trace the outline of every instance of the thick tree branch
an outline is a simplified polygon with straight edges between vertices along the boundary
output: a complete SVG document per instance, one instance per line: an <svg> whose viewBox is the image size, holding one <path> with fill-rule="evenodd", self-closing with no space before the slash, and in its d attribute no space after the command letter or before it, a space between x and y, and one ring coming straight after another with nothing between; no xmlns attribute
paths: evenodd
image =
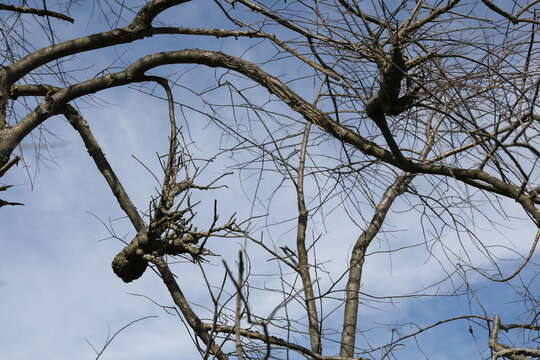
<svg viewBox="0 0 540 360"><path fill-rule="evenodd" d="M0 177L2 177L9 169L15 165L20 161L20 157L19 156L15 156L7 162L7 163L0 167Z"/></svg>
<svg viewBox="0 0 540 360"><path fill-rule="evenodd" d="M374 214L368 226L357 239L351 254L348 279L345 291L345 304L344 317L341 335L341 346L340 355L344 357L353 357L357 330L357 325L359 298L359 293L366 250L371 242L379 232L386 216L396 198L405 192L408 185L415 176L411 174L404 174L397 177L393 184L387 189L378 205L376 206Z"/></svg>
<svg viewBox="0 0 540 360"><path fill-rule="evenodd" d="M174 6L191 1L192 0L153 0L145 4L128 26L82 37L61 43L52 45L33 52L5 68L7 76L6 83L8 87L36 68L56 59L86 51L104 48L114 45L128 43L152 35L149 31L153 19L160 13Z"/></svg>
<svg viewBox="0 0 540 360"><path fill-rule="evenodd" d="M495 351L491 356L491 360L496 360L501 357L507 358L513 360L527 360L530 358L527 356L540 357L540 350L534 349L512 348L506 345L502 344L498 342L498 333L500 329L500 319L497 314L494 319L494 323L491 332L488 343L491 349Z"/></svg>
<svg viewBox="0 0 540 360"><path fill-rule="evenodd" d="M538 173L538 118L532 114L540 93L534 43L537 20L534 8L540 0L531 0L511 11L491 0L481 2L511 25L504 34L499 31L500 22L479 18L475 3L457 0L417 1L412 10L407 0L394 4L381 0L361 9L360 1L346 0L265 4L264 0L214 0L228 19L240 27L236 30L151 26L160 14L191 0L144 0L141 8L118 3L119 8L137 12L127 26L55 44L57 38L50 27L53 45L31 52L31 45L17 26L1 29L6 38L3 63L12 65L0 66L0 178L19 160L10 158L23 139L54 115L64 115L81 137L89 153L122 208L136 229L136 236L114 257L113 271L125 282L140 278L150 264L159 273L174 302L197 337L206 344L206 357L228 358L213 337L222 333L225 342L236 341L236 357L252 357L251 351L266 351L265 359L271 357L271 345L317 360L349 360L356 354L373 357L375 351L383 351L381 360L391 356L394 348L435 326L459 319L474 323L480 320L490 329L487 347L492 350L492 360L499 358L519 360L540 356L539 349L513 347L499 342L499 332L517 328L538 331L534 323L501 325L499 317L464 316L440 321L402 336L392 328L392 339L382 346L360 350L357 344L359 297L366 252L395 201L417 175L437 175L425 180L436 194L418 192L421 204L442 218L432 221L434 237L443 237L450 226L460 236L462 230L471 231L463 208L469 206L472 214L481 200L476 194L462 194L460 182L480 190L491 200L497 194L517 201L540 227ZM199 162L179 145L179 129L174 118L175 102L167 79L150 75L158 66L175 64L200 65L220 69L217 89L239 74L277 98L257 107L240 91L229 98L236 124L220 123L238 135L241 143L233 149L262 150L252 163L270 158L279 162L273 170L286 172L297 190L296 253L283 245L283 257L260 240L259 244L301 276L302 289L287 281L296 275L279 271L284 299L263 322L251 318L247 297L254 284L249 285L250 263L246 262L245 278L242 257L236 288L235 327L222 325L233 320L224 280L217 296L204 275L214 306L214 324L203 324L186 299L163 256L191 257L194 262L211 252L204 247L211 236L233 237L234 233L244 235L233 219L219 227L217 206L208 231L198 231L190 221L196 217L189 190L211 188L195 185L191 171ZM131 201L85 121L71 102L106 89L152 80L164 87L169 108L170 138L168 158L159 160L164 172L160 192L150 203L147 225ZM297 60L324 74L328 90L318 95L333 102L312 103L254 63L220 52L192 49L154 53L136 61L122 71L107 68L97 77L63 88L45 85L21 85L53 74L68 57L162 34L269 39L277 50L260 61L266 67L271 61ZM351 201L359 194L372 203L378 190L360 189L357 182L341 193L318 181L327 174L340 176L387 176L395 171L402 174L385 191L368 225L356 240L346 272L323 293L312 279L325 266L316 249L306 246L306 233L312 215L322 211L342 193ZM340 356L323 356L323 345L333 340L323 338L323 322L330 316L323 307L347 276L343 320L335 334L341 331ZM308 153L308 134L313 124L323 131L310 140L311 149L332 137L347 154L347 163L334 153ZM247 115L256 114L272 141L260 141L258 130L243 135L243 118L236 110L245 105ZM0 9L56 18L73 22L71 17L56 12L0 3ZM529 253L510 276L499 279L480 273L492 281L507 282L520 273L533 257L540 236L536 237ZM220 106L205 98L200 112L217 121L225 121ZM376 123L384 139L382 146L372 141L364 122L367 117ZM304 189L304 183L316 185L321 201L308 211L310 189ZM300 326L287 305L292 299L305 307ZM480 244L497 267L499 251L490 241ZM236 21L234 4L250 9L249 22ZM298 151L298 124L306 126L297 169L292 162ZM248 323L261 325L265 334L241 328L243 315L247 313ZM395 135L387 120L398 114L405 123ZM269 336L269 325L287 330L287 340ZM310 347L294 344L295 333L310 338ZM34 106L33 99L15 99L26 96L42 96L37 106L21 117L21 112ZM521 22L532 22L530 42L527 37L528 27L511 27ZM277 109L284 104L306 120ZM448 267L462 252L454 253L450 246ZM292 78L303 81L314 72L308 71ZM209 87L196 95L205 96L217 88ZM23 204L0 200L0 207ZM306 156L314 154L310 167L306 171ZM271 154L267 146L275 145L279 155ZM371 178L374 187L387 181ZM339 205L355 221L346 205ZM354 148L350 157L346 150L349 145ZM408 248L408 243L389 252ZM226 10L222 5L228 2L233 8ZM425 155L435 148L431 160ZM420 104L417 89L423 90ZM180 181L181 168L187 175ZM530 13L534 19L520 19ZM487 222L496 224L486 213ZM274 138L273 130L283 133ZM424 153L418 149L427 143ZM0 192L11 188L4 184ZM331 83L329 77L341 81Z"/></svg>
<svg viewBox="0 0 540 360"><path fill-rule="evenodd" d="M146 259L145 254L154 251L147 248L156 246L148 237L148 230L134 205L125 191L121 183L110 166L93 135L86 121L70 104L65 106L64 113L68 120L81 136L90 155L109 185L119 204L130 219L138 233L134 240L126 247L122 251L114 260L123 264L116 266L113 260L113 268L119 269L126 280L140 277L146 269L150 258L156 266L174 301L192 328L196 333L219 359L226 360L226 356L213 341L205 330L200 326L201 322L185 298L167 265L160 256L166 251L172 252L171 246L176 250L184 247L191 241L182 241L178 244L172 243L167 244L170 248L165 247L154 255Z"/></svg>
<svg viewBox="0 0 540 360"><path fill-rule="evenodd" d="M65 106L64 114L69 122L81 137L89 154L92 158L98 169L107 182L111 190L116 198L119 205L129 218L135 228L139 231L143 229L145 225L136 208L124 189L120 181L113 170L96 140L87 122L74 107L69 104Z"/></svg>
<svg viewBox="0 0 540 360"><path fill-rule="evenodd" d="M221 67L239 72L261 85L311 122L337 139L353 146L368 155L412 173L418 173L440 175L454 178L474 187L485 189L487 185L492 192L514 199L519 202L528 213L540 224L540 213L536 208L533 200L525 194L520 186L510 184L491 175L481 170L459 168L443 165L414 162L410 160L401 161L396 159L391 153L335 121L331 117L303 99L278 79L265 72L257 66L245 60L227 55L220 52L192 49L158 53L146 56L135 62L124 71L89 80L58 91L44 101L34 110L13 127L14 137L18 141L46 119L56 113L68 102L79 97L100 91L104 89L144 80L144 73L148 70L161 65L172 64L199 64L211 67Z"/></svg>
<svg viewBox="0 0 540 360"><path fill-rule="evenodd" d="M196 334L206 345L210 350L212 354L216 356L220 360L227 360L228 358L210 336L208 330L204 328L202 321L192 309L180 288L179 287L173 275L168 266L162 258L155 258L149 257L148 259L155 264L165 284L175 303L180 309L186 320Z"/></svg>
<svg viewBox="0 0 540 360"><path fill-rule="evenodd" d="M296 182L297 201L298 213L296 238L298 262L297 269L301 278L305 296L304 300L306 307L308 318L311 349L313 353L321 353L321 334L313 287L313 282L311 278L309 260L306 244L306 233L308 217L308 211L305 204L304 191L305 162L311 124L309 123L305 126L300 155L300 160L298 168L298 178Z"/></svg>
<svg viewBox="0 0 540 360"><path fill-rule="evenodd" d="M519 18L513 15L506 12L497 6L493 4L490 0L481 0L486 6L487 7L493 11L504 17L514 24L518 24L519 20Z"/></svg>

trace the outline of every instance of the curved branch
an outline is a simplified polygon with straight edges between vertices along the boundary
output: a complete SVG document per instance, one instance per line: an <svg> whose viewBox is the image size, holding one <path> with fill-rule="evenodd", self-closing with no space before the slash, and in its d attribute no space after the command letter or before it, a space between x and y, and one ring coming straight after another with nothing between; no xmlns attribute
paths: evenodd
<svg viewBox="0 0 540 360"><path fill-rule="evenodd" d="M35 110L30 113L11 129L15 138L19 140L49 117L55 114L68 102L79 97L97 92L102 90L135 82L144 81L145 72L155 67L170 64L199 64L211 67L220 67L239 72L264 87L305 118L336 139L351 145L366 154L411 173L418 173L448 176L480 189L489 187L492 192L517 200L529 214L540 224L540 212L536 208L533 200L522 191L521 186L510 184L482 170L474 169L457 168L446 165L412 161L408 159L401 160L396 158L393 154L349 129L338 123L327 114L306 101L278 79L270 75L251 62L219 52L195 49L189 49L180 51L162 52L145 56L134 63L124 71L110 74L100 78L91 79L58 91L43 101Z"/></svg>
<svg viewBox="0 0 540 360"><path fill-rule="evenodd" d="M502 16L507 19L514 24L518 24L519 20L519 18L513 15L506 12L492 3L490 0L481 0L488 8Z"/></svg>
<svg viewBox="0 0 540 360"><path fill-rule="evenodd" d="M74 19L64 14L44 9L40 9L27 7L23 7L4 4L0 4L0 10L13 11L13 12L22 13L34 14L34 15L50 17L56 18L67 21L74 24L75 20Z"/></svg>
<svg viewBox="0 0 540 360"><path fill-rule="evenodd" d="M525 266L529 263L533 256L539 241L540 235L540 228L536 235L532 245L527 256L524 260L512 274L504 278L498 279L490 276L477 268L472 268L482 276L491 281L496 282L506 282L512 279L522 271Z"/></svg>
<svg viewBox="0 0 540 360"><path fill-rule="evenodd" d="M131 42L152 35L148 31L151 25L151 21L160 13L169 8L192 0L154 0L147 3L137 14L133 20L128 26L82 37L46 47L31 53L9 66L3 68L7 78L5 86L9 86L36 68L58 58L83 52Z"/></svg>

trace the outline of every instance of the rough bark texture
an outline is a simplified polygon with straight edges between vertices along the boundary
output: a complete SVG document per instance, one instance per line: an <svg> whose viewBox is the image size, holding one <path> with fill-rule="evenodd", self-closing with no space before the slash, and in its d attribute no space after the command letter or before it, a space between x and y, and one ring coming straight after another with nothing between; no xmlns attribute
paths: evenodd
<svg viewBox="0 0 540 360"><path fill-rule="evenodd" d="M415 175L405 174L398 177L394 183L387 189L377 207L371 221L366 229L357 239L351 254L350 260L348 281L345 289L346 291L344 317L341 338L341 346L340 355L344 357L354 357L354 353L357 330L357 326L359 299L359 293L362 276L362 270L364 265L366 252L370 243L379 232L389 210L392 204L397 197L405 192L408 185Z"/></svg>

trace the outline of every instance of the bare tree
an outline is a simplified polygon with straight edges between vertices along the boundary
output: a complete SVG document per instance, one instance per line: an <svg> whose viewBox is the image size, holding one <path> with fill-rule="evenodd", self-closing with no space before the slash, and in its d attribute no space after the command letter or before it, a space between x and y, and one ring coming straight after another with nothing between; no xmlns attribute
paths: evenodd
<svg viewBox="0 0 540 360"><path fill-rule="evenodd" d="M523 254L509 245L482 235L481 227L507 234L514 218L509 207L519 208L534 229L540 225L538 169L538 119L536 104L540 86L540 51L536 37L538 1L443 0L361 1L346 0L290 1L213 0L208 2L183 0L154 0L135 5L112 1L100 10L111 29L73 39L62 39L57 23L79 21L66 14L78 3L0 5L3 40L0 74L0 177L5 176L24 155L18 145L53 117L64 117L76 131L137 233L112 262L114 273L126 282L135 281L150 267L158 273L177 308L197 338L202 358L290 358L291 351L312 359L377 359L409 357L407 351L422 351L419 338L450 322L465 321L482 358L528 359L540 357L536 344L538 337L538 298L526 281L535 271L534 255L539 235L529 234L527 253ZM106 158L78 104L95 98L102 90L131 85L151 96L163 98L169 110L169 150L161 159L161 187L144 214L136 208ZM178 110L207 117L231 142L223 149L236 163L222 172L234 171L257 176L260 184L251 194L254 211L248 219L221 219L216 203L210 228L199 230L194 224L197 215L191 194L201 191L217 191L228 182L224 175L208 181L200 176L211 159L201 160L190 151L183 129L190 124L188 115L181 126L175 117ZM366 265L372 255L385 252L395 256L412 248L438 263L446 275L439 282L400 294L373 294L363 291ZM405 324L386 324L373 343L362 317L361 304L383 305L404 299L415 301L423 297L467 299L470 311L446 319L430 311L431 323L421 324L413 317ZM219 253L219 237L245 240L238 259L224 259L223 270L227 280L217 284L201 278L201 289L207 286L213 317L205 319L194 310L167 262L181 256L202 267ZM136 60L126 56L92 75L65 62L128 44L145 53L144 38L165 36L202 38L208 49L188 48L146 53ZM477 296L476 275L513 294L523 304L519 321L511 323L515 313L492 313ZM251 280L251 243L265 251L275 265L280 289L259 288ZM197 3L220 15L221 28L180 26L185 3ZM424 238L410 242L391 232L394 208L418 219L404 230L417 230ZM160 68L195 66L205 77L205 85L189 84ZM273 215L272 198L286 192L289 207L297 207L294 216ZM274 308L263 316L249 300L266 291L276 298ZM351 224L334 238L325 219L337 212ZM225 44L228 39L240 39L249 56L210 49ZM26 16L42 27L45 38L34 41L25 35ZM323 248L333 242L349 249L340 259L326 259ZM292 228L294 241L278 241L272 233L280 223ZM181 90L195 94L200 103L187 103L174 94ZM15 211L3 206L21 204L0 199L1 211ZM228 93L228 102L215 101L217 93ZM389 245L384 252L374 245L383 240Z"/></svg>

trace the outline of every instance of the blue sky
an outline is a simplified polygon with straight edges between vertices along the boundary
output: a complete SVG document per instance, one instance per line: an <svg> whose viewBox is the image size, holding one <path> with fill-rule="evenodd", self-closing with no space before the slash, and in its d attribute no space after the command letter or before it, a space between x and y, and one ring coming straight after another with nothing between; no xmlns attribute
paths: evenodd
<svg viewBox="0 0 540 360"><path fill-rule="evenodd" d="M26 142L24 153L29 172L21 167L11 170L2 182L17 185L8 191L5 199L23 202L25 207L1 207L0 225L3 260L0 264L0 349L1 359L32 359L39 355L49 359L96 358L89 342L99 349L110 335L129 322L147 316L157 316L136 323L120 334L103 354L102 359L197 359L197 353L181 321L175 316L168 314L145 297L163 305L172 305L172 300L156 275L148 270L140 280L125 284L112 273L110 263L123 244L111 237L106 225L127 242L135 234L78 137L64 119L54 118L47 121L45 128L59 138L50 137L50 158L36 159L31 140ZM156 182L132 155L159 174L159 166L155 156L167 148L168 125L166 103L124 86L98 94L99 104L80 102L79 106L127 191L140 210L147 209L149 197L155 194ZM452 255L467 252L476 265L487 265L470 241L461 245L459 239L450 232L441 243L424 243L419 214L410 210L414 198L399 199L384 228L387 232L374 241L370 249L374 254L367 258L362 291L377 296L399 295L420 289L442 279L452 268ZM513 302L513 291L509 286L489 283L470 271L468 280L476 290L477 300L466 296L405 299L382 303L365 300L360 308L359 324L362 330L372 329L357 341L379 346L392 336L386 324L416 323L423 326L445 318L480 312L476 300L484 306L488 315L500 314L505 322L517 321L523 314L523 304ZM217 198L224 219L236 212L239 219L268 212L270 216L255 225L275 247L294 244L294 221L264 228L296 215L295 195L290 182L275 191L281 177L269 173L260 178L256 169L235 172L224 180L229 187L200 195L200 224L209 224L213 201ZM108 64L123 66L116 59L120 53L126 63L153 51L192 48L219 50L255 61L262 59L266 48L258 41L202 39L198 37L157 36L134 44L91 53L64 65L68 68L86 68L78 77L93 76ZM321 235L316 254L329 274L320 274L323 289L346 269L349 253L359 231L345 214L340 198L335 198L325 206L324 223L318 214L312 228L314 235ZM473 337L468 333L468 322L460 321L440 327L418 338L426 355L412 347L396 352L404 358L421 359L480 358L477 349L485 350L488 335L477 326ZM277 278L278 268L263 251L241 240L212 240L211 248L221 255L204 265L211 280L219 283L224 271L221 258L233 265L238 248L245 246L250 252L254 286L276 288L281 286ZM485 219L476 218L475 232L479 238L526 254L534 235L534 228L517 206L509 201L502 205L515 220L500 219L504 233L493 232ZM235 143L223 135L219 127L202 115L187 111L187 117L180 120L193 142L191 149L195 156L210 156ZM228 26L208 1L193 1L163 15L163 21L184 26ZM208 317L209 298L198 268L189 262L173 265L181 287L203 317ZM64 39L107 29L97 14L92 21L86 21L87 5L73 8L72 16L81 20L72 25L54 22ZM239 151L219 156L200 181L212 178L239 162L249 160L251 155ZM216 70L200 68L182 75L180 83L189 88L200 89L212 85ZM253 312L267 315L282 299L254 289L250 300ZM305 66L274 62L264 67L273 74L294 77ZM201 100L187 89L175 88L175 98L183 102L201 105ZM501 248L492 250L500 256L517 260L502 263L506 274L511 273L521 259ZM263 89L245 90L254 103L265 103L270 97ZM305 81L290 85L308 98L312 98L315 90ZM343 312L339 309L325 322L328 328L338 325ZM227 92L220 90L211 99L218 105L229 101ZM272 200L268 207L250 204L258 185L260 201ZM39 43L43 35L29 20L30 35ZM451 281L426 291L445 293L451 289ZM324 151L339 151L337 144L325 143L318 148ZM317 200L317 188L308 181L307 195ZM186 65L161 69L162 73L183 72ZM413 244L418 246L391 254L385 251ZM369 219L372 209L364 204L359 204L364 216ZM535 266L528 266L523 276L527 279L536 273ZM457 292L466 292L462 282L455 276ZM328 314L337 303L329 300L323 311ZM259 125L253 123L255 135L265 138ZM289 311L299 317L298 304L290 304ZM486 210L487 219L498 219L493 210ZM225 109L220 111L226 120L231 111ZM419 178L415 184L420 188L424 180ZM530 291L539 290L534 281Z"/></svg>

